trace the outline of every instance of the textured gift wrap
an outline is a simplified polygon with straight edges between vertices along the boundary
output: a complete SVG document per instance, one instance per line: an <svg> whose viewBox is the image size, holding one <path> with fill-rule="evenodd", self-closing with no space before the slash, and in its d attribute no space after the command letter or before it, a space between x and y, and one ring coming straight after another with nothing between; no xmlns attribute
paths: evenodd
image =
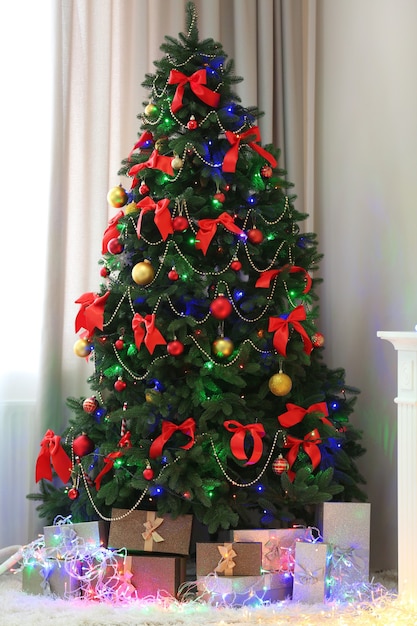
<svg viewBox="0 0 417 626"><path fill-rule="evenodd" d="M293 601L314 604L324 603L326 596L326 580L328 563L329 545L322 543L317 543L297 542L295 550L295 557L294 576L292 597Z"/></svg>
<svg viewBox="0 0 417 626"><path fill-rule="evenodd" d="M140 598L164 596L169 595L175 597L177 596L179 587L186 581L186 557L180 556L136 555L129 555L124 558L118 559L120 564L118 574L122 582L116 589L116 595L126 597L135 597Z"/></svg>
<svg viewBox="0 0 417 626"><path fill-rule="evenodd" d="M285 529L240 529L231 531L232 541L243 542L262 542L262 568L267 572L288 571L293 571L295 555L295 542L305 540L309 530L304 527L296 527Z"/></svg>
<svg viewBox="0 0 417 626"><path fill-rule="evenodd" d="M155 511L135 510L121 519L110 522L108 547L118 549L125 548L129 551L140 551L184 555L188 555L190 546L192 523L192 515L184 515L174 519L167 515L160 517ZM122 516L127 512L122 509L112 509L112 518L117 518Z"/></svg>
<svg viewBox="0 0 417 626"><path fill-rule="evenodd" d="M369 581L370 531L370 519L371 505L367 503L325 503L320 506L318 524L325 543L329 544L331 550L329 574L331 581L329 588L330 597L337 598L347 592L352 585Z"/></svg>
<svg viewBox="0 0 417 626"><path fill-rule="evenodd" d="M203 600L209 604L218 605L237 606L255 604L262 602L266 602L270 603L283 601L291 597L293 580L291 574L287 573L265 573L258 576L237 576L225 577L211 576L201 577L197 579L197 587L199 599Z"/></svg>
<svg viewBox="0 0 417 626"><path fill-rule="evenodd" d="M108 538L108 526L106 522L100 521L89 521L91 522L67 523L44 527L44 535L45 547L49 549L48 552L51 556L60 555L66 552L73 552L74 546L91 548L103 546L106 547Z"/></svg>
<svg viewBox="0 0 417 626"><path fill-rule="evenodd" d="M63 598L76 597L80 594L80 585L77 577L80 570L80 565L77 561L67 562L58 561L57 559L52 558L42 562L36 562L24 566L22 572L22 591L29 594L36 595L51 595Z"/></svg>
<svg viewBox="0 0 417 626"><path fill-rule="evenodd" d="M215 572L218 576L258 576L261 574L262 556L262 542L233 542L231 543L196 543L196 577L205 576Z"/></svg>

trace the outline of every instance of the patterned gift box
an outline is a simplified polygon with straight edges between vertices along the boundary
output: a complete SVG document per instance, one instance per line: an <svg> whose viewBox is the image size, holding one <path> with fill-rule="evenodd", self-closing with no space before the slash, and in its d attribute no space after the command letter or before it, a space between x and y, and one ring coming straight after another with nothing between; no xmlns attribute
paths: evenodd
<svg viewBox="0 0 417 626"><path fill-rule="evenodd" d="M80 586L78 576L80 569L80 565L78 561L68 561L64 562L57 559L52 558L44 561L31 563L24 565L22 572L22 591L29 594L36 595L50 595L65 598L76 597L80 595Z"/></svg>
<svg viewBox="0 0 417 626"><path fill-rule="evenodd" d="M225 577L211 576L201 577L197 579L197 590L199 595L199 599L203 600L209 604L218 605L236 606L258 604L261 602L266 602L270 603L283 601L291 597L292 589L292 575L288 573L265 573L258 576L237 576Z"/></svg>
<svg viewBox="0 0 417 626"><path fill-rule="evenodd" d="M262 542L262 567L266 572L288 571L292 571L294 567L295 553L295 543L299 541L309 540L309 529L302 527L295 527L286 529L241 529L231 531L233 541L244 542Z"/></svg>
<svg viewBox="0 0 417 626"><path fill-rule="evenodd" d="M371 505L367 503L323 503L319 508L318 524L323 536L323 541L331 547L329 575L330 577L329 594L331 598L338 598L346 592L355 584L369 581L370 531L370 519Z"/></svg>
<svg viewBox="0 0 417 626"><path fill-rule="evenodd" d="M295 549L295 558L294 577L292 599L296 602L301 602L314 604L319 603L324 603L326 595L326 580L328 563L329 545L322 543L311 543L297 542Z"/></svg>
<svg viewBox="0 0 417 626"><path fill-rule="evenodd" d="M218 576L258 576L261 574L262 556L262 546L261 542L233 542L231 543L196 543L196 573L197 577L206 576L215 572Z"/></svg>
<svg viewBox="0 0 417 626"><path fill-rule="evenodd" d="M62 518L64 522L44 527L44 536L45 546L48 550L49 555L58 557L66 552L73 553L77 546L81 549L85 548L89 549L102 546L106 547L108 538L108 525L102 521L95 521L75 523L68 522L69 518Z"/></svg>
<svg viewBox="0 0 417 626"><path fill-rule="evenodd" d="M125 548L129 551L140 551L184 555L189 554L193 515L184 515L174 519L169 516L159 517L155 511L135 510L123 517L127 511L120 509L112 509L112 516L115 520L110 523L109 539L108 543L109 547L118 549Z"/></svg>

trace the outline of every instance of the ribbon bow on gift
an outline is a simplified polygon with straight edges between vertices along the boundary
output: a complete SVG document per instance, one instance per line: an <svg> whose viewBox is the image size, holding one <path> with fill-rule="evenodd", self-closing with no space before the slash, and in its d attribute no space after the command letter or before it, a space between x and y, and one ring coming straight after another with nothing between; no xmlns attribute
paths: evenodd
<svg viewBox="0 0 417 626"><path fill-rule="evenodd" d="M166 341L158 329L156 328L155 323L156 318L155 314L149 314L144 317L137 312L132 319L132 328L134 332L135 345L140 350L142 343L143 342L150 353L152 354L157 345L166 345Z"/></svg>
<svg viewBox="0 0 417 626"><path fill-rule="evenodd" d="M92 292L88 292L79 297L75 302L81 304L81 306L75 320L75 330L76 334L83 327L92 336L95 327L103 331L104 319L104 311L106 302L110 294L109 290L104 295L100 296Z"/></svg>
<svg viewBox="0 0 417 626"><path fill-rule="evenodd" d="M108 454L104 459L104 467L100 472L95 479L94 483L97 491L100 489L102 478L113 468L115 460L123 456L123 451L119 450ZM123 448L129 448L133 446L130 439L131 435L129 431L127 431L124 436L120 439L118 443L118 447Z"/></svg>
<svg viewBox="0 0 417 626"><path fill-rule="evenodd" d="M65 483L69 481L71 474L71 460L61 445L61 436L55 435L53 431L49 429L46 432L40 444L41 448L36 463L36 482L42 479L52 480L52 471L51 464L59 478Z"/></svg>
<svg viewBox="0 0 417 626"><path fill-rule="evenodd" d="M356 548L352 546L346 547L335 546L332 551L331 560L332 569L338 569L340 566L354 569L358 572L363 572L365 565L365 561L362 556L363 550Z"/></svg>
<svg viewBox="0 0 417 626"><path fill-rule="evenodd" d="M289 325L291 324L296 331L300 333L304 346L304 350L307 355L309 355L313 349L313 345L305 330L300 322L306 319L306 313L303 306L299 305L291 313L278 317L270 317L268 329L269 332L274 332L273 343L274 347L280 355L286 356L286 351L289 335Z"/></svg>
<svg viewBox="0 0 417 626"><path fill-rule="evenodd" d="M246 460L245 466L257 463L261 457L263 449L262 439L265 435L265 431L263 425L259 423L244 425L235 420L228 420L224 422L224 427L230 432L234 433L230 442L230 449L235 457L240 460ZM253 440L253 450L249 460L244 447L246 434L251 435Z"/></svg>
<svg viewBox="0 0 417 626"><path fill-rule="evenodd" d="M121 209L109 222L107 227L103 235L102 246L102 254L106 254L108 251L108 244L110 240L119 238L120 232L118 226L120 219L124 217L124 213Z"/></svg>
<svg viewBox="0 0 417 626"><path fill-rule="evenodd" d="M225 576L229 576L233 575L233 569L236 565L233 559L237 556L236 552L234 551L232 542L227 544L217 546L219 553L220 551L221 558L220 562L216 567L214 571L221 573L223 572Z"/></svg>
<svg viewBox="0 0 417 626"><path fill-rule="evenodd" d="M320 568L316 570L311 570L300 563L297 563L297 569L300 568L302 572L297 571L295 574L295 578L300 584L305 585L312 585L317 583L323 575L324 569Z"/></svg>
<svg viewBox="0 0 417 626"><path fill-rule="evenodd" d="M141 209L137 224L137 236L140 238L141 225L144 214L150 211L154 211L155 213L154 221L164 241L165 241L169 234L173 234L173 230L171 214L168 207L170 200L166 199L160 200L156 202L148 196L135 205Z"/></svg>
<svg viewBox="0 0 417 626"><path fill-rule="evenodd" d="M289 428L301 422L307 414L318 413L322 415L317 416L322 422L329 426L333 427L333 424L327 419L328 413L328 408L325 402L311 404L307 409L291 403L286 404L287 411L279 416L278 417L278 422L285 428Z"/></svg>
<svg viewBox="0 0 417 626"><path fill-rule="evenodd" d="M142 169L158 169L171 176L175 175L171 163L172 157L163 156L159 154L157 150L154 150L148 160L144 162L132 166L128 172L128 176L135 177Z"/></svg>
<svg viewBox="0 0 417 626"><path fill-rule="evenodd" d="M270 163L272 167L276 167L277 163L276 158L257 143L261 141L259 128L255 126L242 133L236 134L230 131L226 131L225 135L231 146L231 147L225 155L223 162L222 169L223 172L235 173L238 158L240 142L251 137L253 139L247 144Z"/></svg>
<svg viewBox="0 0 417 626"><path fill-rule="evenodd" d="M287 265L279 269L273 269L264 271L255 283L255 287L266 288L270 286L271 281L283 271L288 271L289 273L304 272L304 275L306 283L303 293L305 294L309 292L311 288L312 284L312 280L310 274L302 267Z"/></svg>
<svg viewBox="0 0 417 626"><path fill-rule="evenodd" d="M166 420L162 420L162 429L161 433L152 443L149 451L150 457L154 459L162 454L163 447L174 433L178 431L182 432L190 437L190 441L184 445L179 447L186 450L190 449L194 445L195 439L195 429L196 425L194 419L190 417L182 423L178 425Z"/></svg>
<svg viewBox="0 0 417 626"><path fill-rule="evenodd" d="M199 229L197 233L195 248L202 250L203 254L205 255L210 244L217 230L218 225L223 225L228 230L239 235L244 235L245 233L235 224L232 216L226 212L222 212L216 219L201 219L198 223Z"/></svg>
<svg viewBox="0 0 417 626"><path fill-rule="evenodd" d="M148 520L144 522L145 531L141 533L145 542L151 540L157 543L164 541L164 538L155 530L163 523L164 519L156 517L152 520Z"/></svg>
<svg viewBox="0 0 417 626"><path fill-rule="evenodd" d="M220 95L206 87L207 79L206 71L202 69L196 71L191 76L187 76L178 70L172 69L169 76L168 85L178 84L171 106L172 112L176 113L183 105L183 98L185 86L188 83L194 94L202 101L211 107L215 108L218 106L220 99Z"/></svg>

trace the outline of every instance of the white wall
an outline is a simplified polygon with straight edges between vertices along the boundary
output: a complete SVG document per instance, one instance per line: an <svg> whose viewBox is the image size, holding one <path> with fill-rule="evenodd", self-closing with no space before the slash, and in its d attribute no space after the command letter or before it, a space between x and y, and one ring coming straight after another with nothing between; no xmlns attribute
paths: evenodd
<svg viewBox="0 0 417 626"><path fill-rule="evenodd" d="M330 366L345 366L348 383L362 390L353 421L364 431L364 444L368 451L360 465L368 483L368 492L372 505L372 563L374 568L395 568L397 564L396 491L396 406L393 401L397 391L397 356L392 346L376 337L377 330L413 331L417 321L417 282L416 277L417 205L417 1L407 0L318 0L317 113L317 173L315 230L318 234L321 251L325 254L320 273L324 280L320 293L321 329L326 337L326 360ZM414 532L414 520L410 520L410 532Z"/></svg>

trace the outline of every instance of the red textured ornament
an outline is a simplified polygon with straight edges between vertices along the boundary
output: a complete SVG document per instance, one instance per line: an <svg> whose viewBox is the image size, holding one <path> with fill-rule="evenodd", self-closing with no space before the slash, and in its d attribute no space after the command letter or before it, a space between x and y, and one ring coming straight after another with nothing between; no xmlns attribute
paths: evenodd
<svg viewBox="0 0 417 626"><path fill-rule="evenodd" d="M127 385L126 383L122 378L118 378L118 379L114 384L114 389L119 392L121 392L125 389Z"/></svg>
<svg viewBox="0 0 417 626"><path fill-rule="evenodd" d="M269 178L272 176L273 172L272 167L268 165L265 165L261 167L260 173L263 178Z"/></svg>
<svg viewBox="0 0 417 626"><path fill-rule="evenodd" d="M145 195L149 193L150 189L148 185L145 183L143 181L139 187L139 192L141 195Z"/></svg>
<svg viewBox="0 0 417 626"><path fill-rule="evenodd" d="M178 356L182 354L184 350L184 345L181 341L177 340L173 340L173 341L167 343L167 351L169 355L174 356Z"/></svg>
<svg viewBox="0 0 417 626"><path fill-rule="evenodd" d="M198 126L198 122L196 121L194 116L191 116L191 117L187 124L187 128L190 130L193 130L197 128Z"/></svg>
<svg viewBox="0 0 417 626"><path fill-rule="evenodd" d="M233 271L240 271L242 267L242 265L240 261L236 259L232 261L231 266L230 266Z"/></svg>
<svg viewBox="0 0 417 626"><path fill-rule="evenodd" d="M222 320L226 318L231 314L232 310L232 305L228 299L224 296L220 295L212 301L210 306L210 310L213 316L217 319Z"/></svg>
<svg viewBox="0 0 417 626"><path fill-rule="evenodd" d="M78 498L79 496L79 491L74 487L70 489L69 490L67 494L69 498L69 499L74 500Z"/></svg>
<svg viewBox="0 0 417 626"><path fill-rule="evenodd" d="M118 351L122 350L124 346L124 342L122 338L119 338L119 339L115 341L115 347Z"/></svg>
<svg viewBox="0 0 417 626"><path fill-rule="evenodd" d="M177 216L172 220L172 224L174 231L182 231L186 230L189 226L189 222L188 221L185 217L181 216Z"/></svg>
<svg viewBox="0 0 417 626"><path fill-rule="evenodd" d="M168 273L168 278L173 281L177 281L179 279L179 275L177 271L175 269L171 269Z"/></svg>
<svg viewBox="0 0 417 626"><path fill-rule="evenodd" d="M214 199L221 203L224 203L226 198L224 193L220 192L216 192L218 193L214 194Z"/></svg>
<svg viewBox="0 0 417 626"><path fill-rule="evenodd" d="M118 238L113 238L108 242L107 249L110 254L119 254L123 251L124 247L120 242Z"/></svg>
<svg viewBox="0 0 417 626"><path fill-rule="evenodd" d="M272 463L272 470L275 474L279 475L288 470L289 468L289 464L287 460L280 454Z"/></svg>
<svg viewBox="0 0 417 626"><path fill-rule="evenodd" d="M85 412L90 414L95 412L99 405L99 404L97 400L93 395L93 397L87 398L84 400L83 405L83 409Z"/></svg>
<svg viewBox="0 0 417 626"><path fill-rule="evenodd" d="M316 332L311 338L313 346L317 348L323 347L325 340L323 334Z"/></svg>
<svg viewBox="0 0 417 626"><path fill-rule="evenodd" d="M247 234L248 239L252 244L256 245L261 244L264 238L262 231L256 228L253 228L249 230L248 229Z"/></svg>
<svg viewBox="0 0 417 626"><path fill-rule="evenodd" d="M81 458L86 455L92 453L95 447L94 442L90 439L86 433L82 433L81 435L74 439L73 444L73 451L76 456Z"/></svg>
<svg viewBox="0 0 417 626"><path fill-rule="evenodd" d="M144 469L142 473L145 480L152 480L154 476L154 472L150 465Z"/></svg>
<svg viewBox="0 0 417 626"><path fill-rule="evenodd" d="M110 273L109 269L106 267L102 267L100 271L100 275L103 277L107 277Z"/></svg>

